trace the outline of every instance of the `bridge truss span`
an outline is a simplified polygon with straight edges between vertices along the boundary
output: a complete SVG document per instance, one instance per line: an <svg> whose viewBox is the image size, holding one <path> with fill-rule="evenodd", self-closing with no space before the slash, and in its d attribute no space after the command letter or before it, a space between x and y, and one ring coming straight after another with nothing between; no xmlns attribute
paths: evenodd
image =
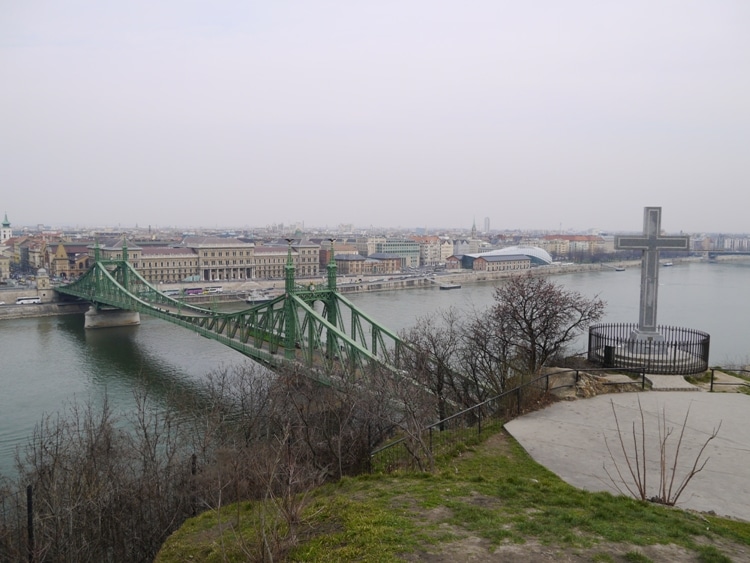
<svg viewBox="0 0 750 563"><path fill-rule="evenodd" d="M302 286L295 283L291 252L287 262L285 292L272 300L235 312L223 312L193 305L161 292L144 279L127 260L127 250L123 247L123 260L107 261L96 259L91 269L76 281L57 288L58 293L89 301L99 310L114 309L129 310L165 320L228 346L273 369L288 364L304 365L324 378L338 368L350 373L366 371L369 365L376 364L398 371L402 351L406 345L395 333L378 324L337 292L335 263L329 264L328 284Z"/></svg>

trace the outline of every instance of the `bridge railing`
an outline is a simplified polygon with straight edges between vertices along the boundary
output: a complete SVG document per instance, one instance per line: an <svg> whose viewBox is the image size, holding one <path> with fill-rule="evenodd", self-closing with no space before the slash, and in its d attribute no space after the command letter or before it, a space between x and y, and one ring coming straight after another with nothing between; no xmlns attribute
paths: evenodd
<svg viewBox="0 0 750 563"><path fill-rule="evenodd" d="M593 369L562 369L549 372L446 418L411 433L405 431L402 436L371 452L370 465L371 472L391 472L397 470L429 470L436 459L446 456L452 456L462 449L479 442L485 434L497 432L505 421L545 405L550 400L549 393L556 390L574 387L579 383L582 373L614 372L612 369L597 368ZM645 371L641 369L617 369L617 373L623 373L635 378L630 381L613 381L603 383L607 385L637 385L645 389Z"/></svg>

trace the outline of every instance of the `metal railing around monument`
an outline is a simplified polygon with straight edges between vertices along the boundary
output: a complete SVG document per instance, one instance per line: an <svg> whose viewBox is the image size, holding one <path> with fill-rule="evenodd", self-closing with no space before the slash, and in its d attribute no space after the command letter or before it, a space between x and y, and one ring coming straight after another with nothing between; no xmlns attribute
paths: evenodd
<svg viewBox="0 0 750 563"><path fill-rule="evenodd" d="M631 323L617 323L592 325L589 330L588 360L608 368L621 369L625 368L644 369L646 373L669 375L685 375L705 372L708 368L710 337L707 333L693 329L670 326L658 326L657 331L664 340L651 340L634 338L638 325Z"/></svg>
<svg viewBox="0 0 750 563"><path fill-rule="evenodd" d="M581 373L612 372L612 369L566 369L562 368L533 379L444 419L393 440L371 452L370 461L370 471L387 473L398 470L429 470L436 459L453 456L464 448L480 442L484 436L497 432L504 423L526 412L538 409L549 402L549 393L556 390L575 387L581 378ZM635 378L630 381L613 381L602 383L606 385L633 385L645 388L645 371L638 369L616 370Z"/></svg>

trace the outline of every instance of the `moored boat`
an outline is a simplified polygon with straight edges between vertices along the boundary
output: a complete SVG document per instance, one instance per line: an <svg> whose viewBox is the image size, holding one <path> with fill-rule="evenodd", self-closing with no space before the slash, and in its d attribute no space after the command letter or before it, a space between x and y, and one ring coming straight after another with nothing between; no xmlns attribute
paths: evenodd
<svg viewBox="0 0 750 563"><path fill-rule="evenodd" d="M275 297L257 290L254 290L245 297L245 302L249 304L259 304L267 302L272 300Z"/></svg>

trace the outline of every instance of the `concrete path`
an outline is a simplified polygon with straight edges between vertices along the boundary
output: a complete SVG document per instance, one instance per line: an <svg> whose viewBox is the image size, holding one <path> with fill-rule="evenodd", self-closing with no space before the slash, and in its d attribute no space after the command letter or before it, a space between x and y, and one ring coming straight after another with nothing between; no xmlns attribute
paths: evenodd
<svg viewBox="0 0 750 563"><path fill-rule="evenodd" d="M709 443L701 459L709 458L705 468L694 477L678 500L677 506L750 521L750 396L744 394L675 392L614 393L572 401L562 401L509 422L504 426L536 460L570 484L586 490L617 492L605 469L616 478L615 464L607 449L607 442L624 477L629 475L619 441L612 407L613 403L629 457L633 454L633 422L640 440L640 423L639 398L644 414L646 431L647 487L649 497L657 494L659 482L659 421L663 411L666 416L666 424L674 430L667 443L667 461L674 463L674 454L687 410L689 415L680 452L675 489L693 464L700 449L714 430L721 424L717 437Z"/></svg>
<svg viewBox="0 0 750 563"><path fill-rule="evenodd" d="M651 391L700 391L699 387L686 381L684 377L671 375L662 375L646 374L646 379L651 385Z"/></svg>

